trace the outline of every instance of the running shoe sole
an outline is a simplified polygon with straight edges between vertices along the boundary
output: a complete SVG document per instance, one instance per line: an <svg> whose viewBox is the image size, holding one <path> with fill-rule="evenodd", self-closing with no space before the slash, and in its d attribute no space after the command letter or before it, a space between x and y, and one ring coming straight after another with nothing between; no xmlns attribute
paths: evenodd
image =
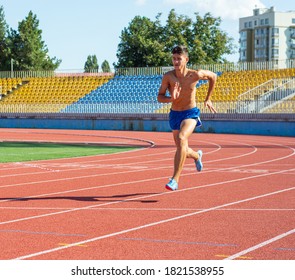
<svg viewBox="0 0 295 280"><path fill-rule="evenodd" d="M167 190L174 191L178 189L178 183L173 179L172 179L165 185L167 186L165 186Z"/></svg>

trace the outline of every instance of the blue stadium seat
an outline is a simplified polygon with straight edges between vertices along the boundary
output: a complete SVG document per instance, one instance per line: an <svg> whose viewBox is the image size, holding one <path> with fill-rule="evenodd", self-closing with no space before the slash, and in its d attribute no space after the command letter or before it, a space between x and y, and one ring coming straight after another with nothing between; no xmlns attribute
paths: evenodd
<svg viewBox="0 0 295 280"><path fill-rule="evenodd" d="M161 84L162 75L117 75L112 79L92 91L88 94L81 98L76 102L66 107L62 112L77 112L77 110L88 110L92 113L112 113L116 112L121 113L151 113L155 112L164 106L164 104L157 102L158 91ZM208 82L206 81L198 81L197 86L198 87ZM83 107L83 109L79 109L79 106ZM90 104L94 106L87 106Z"/></svg>

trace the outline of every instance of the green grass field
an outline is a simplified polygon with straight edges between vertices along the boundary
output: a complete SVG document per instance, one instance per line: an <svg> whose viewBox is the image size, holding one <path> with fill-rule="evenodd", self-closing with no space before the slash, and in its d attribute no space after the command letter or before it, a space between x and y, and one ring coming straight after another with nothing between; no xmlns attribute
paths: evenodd
<svg viewBox="0 0 295 280"><path fill-rule="evenodd" d="M115 153L132 150L137 148L133 147L107 146L84 145L72 144L41 143L17 142L0 142L0 163L29 161L40 160L77 157L86 156Z"/></svg>

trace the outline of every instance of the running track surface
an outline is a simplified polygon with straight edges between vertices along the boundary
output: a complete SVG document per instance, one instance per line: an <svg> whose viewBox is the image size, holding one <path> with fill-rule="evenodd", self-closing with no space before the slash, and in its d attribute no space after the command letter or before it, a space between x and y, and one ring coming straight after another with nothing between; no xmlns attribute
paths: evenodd
<svg viewBox="0 0 295 280"><path fill-rule="evenodd" d="M255 260L267 259L280 260L295 260L295 254L295 176L294 138L237 135L193 134L190 140L190 146L195 149L203 149L204 171L197 173L192 159L187 159L181 178L179 190L174 192L168 191L164 187L172 173L175 148L170 133L111 131L33 130L15 129L0 129L0 141L36 141L69 142L128 145L141 146L140 150L109 155L32 162L0 164L0 225L1 259L62 260L158 260L183 260L192 259L211 260L232 259Z"/></svg>

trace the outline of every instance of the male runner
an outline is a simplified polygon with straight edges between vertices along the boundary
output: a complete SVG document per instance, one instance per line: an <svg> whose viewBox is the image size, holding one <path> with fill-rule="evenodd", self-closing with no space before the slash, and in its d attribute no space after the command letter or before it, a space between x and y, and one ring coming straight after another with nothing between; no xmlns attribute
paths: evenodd
<svg viewBox="0 0 295 280"><path fill-rule="evenodd" d="M209 108L211 112L216 113L216 111L210 99L214 89L217 77L216 73L206 70L192 70L187 68L187 64L189 60L187 48L184 46L175 46L172 51L172 59L174 70L168 72L163 76L158 95L158 101L162 103L172 103L171 109L169 115L169 123L173 133L173 136L176 147L176 151L174 159L174 172L172 177L166 185L167 190L177 190L180 176L186 158L190 158L194 159L197 171L201 171L203 167L202 160L202 151L200 150L196 152L188 146L188 139L193 132L196 126L201 125L200 115L200 111L196 106L196 85L199 80L208 80L209 84L208 92L204 104ZM170 96L165 95L168 89Z"/></svg>

